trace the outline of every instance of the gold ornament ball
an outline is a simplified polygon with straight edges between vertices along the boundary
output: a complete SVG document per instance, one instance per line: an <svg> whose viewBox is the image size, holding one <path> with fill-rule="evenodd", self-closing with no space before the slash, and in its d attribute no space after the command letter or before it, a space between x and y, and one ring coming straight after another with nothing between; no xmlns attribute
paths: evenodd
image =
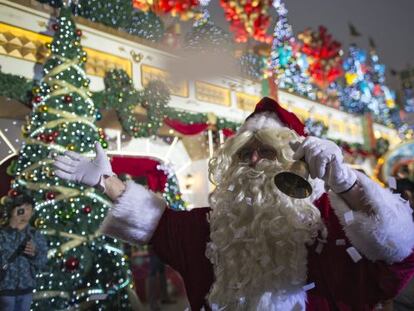
<svg viewBox="0 0 414 311"><path fill-rule="evenodd" d="M30 129L30 125L23 125L21 128L23 134L27 134L29 133L31 128Z"/></svg>
<svg viewBox="0 0 414 311"><path fill-rule="evenodd" d="M7 196L3 196L2 198L1 196L0 203L1 205L5 205L7 200Z"/></svg>
<svg viewBox="0 0 414 311"><path fill-rule="evenodd" d="M48 110L48 106L44 105L42 105L39 107L42 112L47 112Z"/></svg>
<svg viewBox="0 0 414 311"><path fill-rule="evenodd" d="M40 218L37 218L34 222L35 227L37 228L41 228L44 224L45 223L44 219Z"/></svg>
<svg viewBox="0 0 414 311"><path fill-rule="evenodd" d="M73 144L69 144L68 146L67 144L67 149L71 151L74 151L75 149L75 145Z"/></svg>
<svg viewBox="0 0 414 311"><path fill-rule="evenodd" d="M56 257L58 258L62 258L63 257L63 253L61 251L57 251L59 252L56 252Z"/></svg>
<svg viewBox="0 0 414 311"><path fill-rule="evenodd" d="M45 44L45 46L47 49L51 49L51 43L49 42Z"/></svg>
<svg viewBox="0 0 414 311"><path fill-rule="evenodd" d="M84 62L88 61L87 60L87 58L88 57L84 56L80 59Z"/></svg>
<svg viewBox="0 0 414 311"><path fill-rule="evenodd" d="M32 89L33 94L37 94L40 93L40 88L38 87L36 87Z"/></svg>

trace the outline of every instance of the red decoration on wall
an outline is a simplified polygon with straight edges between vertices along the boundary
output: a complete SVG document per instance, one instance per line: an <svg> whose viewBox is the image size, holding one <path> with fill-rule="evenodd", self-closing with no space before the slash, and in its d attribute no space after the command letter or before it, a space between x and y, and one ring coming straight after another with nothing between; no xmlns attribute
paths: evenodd
<svg viewBox="0 0 414 311"><path fill-rule="evenodd" d="M307 29L298 35L299 40L302 42L302 52L308 56L309 64L310 64L308 70L313 82L322 89L326 89L330 83L334 82L337 79L343 74L341 52L341 44L337 41L335 41L324 26L320 26L317 31L312 31L311 29Z"/></svg>
<svg viewBox="0 0 414 311"><path fill-rule="evenodd" d="M247 42L248 38L251 37L260 42L271 43L272 39L271 35L267 34L267 31L271 23L270 10L272 4L272 0L221 0L220 3L224 10L226 20L230 22L230 30L234 33L236 42Z"/></svg>

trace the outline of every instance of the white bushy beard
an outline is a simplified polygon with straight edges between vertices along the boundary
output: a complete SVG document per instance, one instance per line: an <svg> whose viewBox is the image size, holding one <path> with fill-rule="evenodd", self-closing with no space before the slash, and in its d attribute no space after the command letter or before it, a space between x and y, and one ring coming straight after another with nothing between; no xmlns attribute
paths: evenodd
<svg viewBox="0 0 414 311"><path fill-rule="evenodd" d="M301 288L305 284L307 276L307 253L306 244L311 244L324 228L319 211L309 199L293 199L280 192L275 185L273 179L277 173L287 169L278 161L261 160L254 168L237 163L228 169L229 177L221 183L211 195L210 202L212 209L210 214L211 240L207 248L207 256L214 265L215 281L209 295L210 303L229 310L256 310L259 303L263 305L262 296L266 293L272 293L274 301L280 301L280 297Z"/></svg>

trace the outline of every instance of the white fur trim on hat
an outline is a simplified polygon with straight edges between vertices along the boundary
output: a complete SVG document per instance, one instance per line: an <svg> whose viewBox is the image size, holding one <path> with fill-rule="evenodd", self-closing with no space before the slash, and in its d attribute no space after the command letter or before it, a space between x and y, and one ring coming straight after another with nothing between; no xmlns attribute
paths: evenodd
<svg viewBox="0 0 414 311"><path fill-rule="evenodd" d="M109 211L102 224L100 229L102 233L127 242L132 244L147 243L151 238L156 229L166 207L166 202L151 191L146 189L142 186L131 181L126 184L126 190L118 200L118 201Z"/></svg>
<svg viewBox="0 0 414 311"><path fill-rule="evenodd" d="M412 253L414 245L414 225L412 211L407 201L401 198L400 194L394 194L388 189L381 188L380 186L360 172L356 172L358 176L358 180L360 184L364 189L365 199L370 205L374 212L373 216L360 211L353 211L353 216L350 222L345 220L345 214L351 210L340 196L329 190L329 196L332 207L340 221L344 229L346 235L355 248L372 261L380 260L384 260L389 263L399 262Z"/></svg>
<svg viewBox="0 0 414 311"><path fill-rule="evenodd" d="M280 120L276 114L277 113L271 112L262 112L254 115L245 121L244 123L239 130L239 134L240 133L247 131L255 131L263 129L272 128L280 128L284 127L284 125Z"/></svg>

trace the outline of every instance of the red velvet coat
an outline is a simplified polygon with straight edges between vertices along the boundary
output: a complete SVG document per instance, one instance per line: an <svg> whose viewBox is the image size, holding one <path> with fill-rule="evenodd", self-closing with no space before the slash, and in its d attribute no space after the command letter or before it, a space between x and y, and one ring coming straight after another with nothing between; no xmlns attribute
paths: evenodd
<svg viewBox="0 0 414 311"><path fill-rule="evenodd" d="M328 197L325 193L315 204L319 209L328 231L328 239L320 254L315 252L315 246L308 248L308 283L314 283L315 287L307 292L307 311L326 311L330 310L349 311L359 311L372 310L376 304L394 297L410 279L414 274L414 252L401 262L390 265L382 261L372 262L365 258L355 263L345 250L351 245L330 205ZM181 274L186 287L188 299L193 311L199 310L207 304L205 298L214 280L214 274L212 265L205 255L206 244L209 240L210 229L207 219L208 208L201 208L186 212L178 212L166 209L151 240L155 250L162 260ZM336 245L336 239L345 239L346 245Z"/></svg>

